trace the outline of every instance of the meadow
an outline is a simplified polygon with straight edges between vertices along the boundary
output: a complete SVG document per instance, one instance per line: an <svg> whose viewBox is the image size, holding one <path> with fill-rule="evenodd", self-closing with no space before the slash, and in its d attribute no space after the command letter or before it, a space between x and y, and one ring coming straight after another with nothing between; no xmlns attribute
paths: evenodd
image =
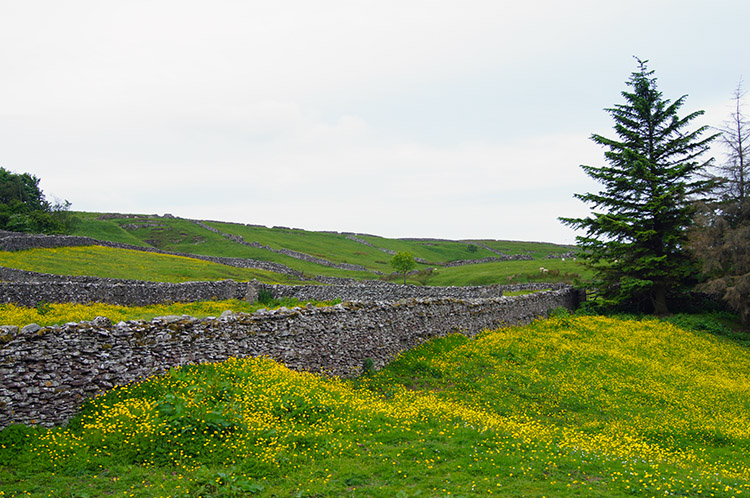
<svg viewBox="0 0 750 498"><path fill-rule="evenodd" d="M672 323L663 320L571 315L563 311L527 326L487 331L473 339L456 334L405 352L383 369L355 379L330 378L292 371L266 358L229 360L223 363L187 366L139 383L122 386L92 400L68 426L51 429L12 426L0 433L0 496L267 497L440 497L499 496L568 497L693 496L738 497L750 494L750 349L733 339L709 332L727 331L716 316L674 317Z"/></svg>
<svg viewBox="0 0 750 498"><path fill-rule="evenodd" d="M360 280L365 279L391 278L390 254L351 240L340 234L277 228L273 229L235 224L214 222L205 223L228 233L278 249L291 249L333 262L363 265L368 271L343 270L294 258L263 249L240 244L186 220L143 217L139 218L101 219L90 213L78 213L83 217L76 234L113 241L153 247L188 254L246 258L283 264L311 278L320 275ZM436 265L418 264L417 268L421 273L407 277L407 283L414 285L456 286L523 283L540 281L569 283L590 278L590 271L573 259L541 259L495 262L452 267L440 267L442 263L464 259L475 259L498 256L476 244L485 244L512 254L532 254L536 257L568 251L571 247L551 244L492 241L441 241L392 239L370 236L359 236L384 249L412 252L417 257L433 261ZM30 250L16 252L0 251L0 266L60 275L87 275L164 282L176 282L230 279L241 281L256 279L262 282L292 284L301 282L286 275L263 270L237 268L188 257L98 246ZM539 272L542 266L550 270L546 275Z"/></svg>
<svg viewBox="0 0 750 498"><path fill-rule="evenodd" d="M309 231L282 227L271 228L233 223L209 221L203 223L226 234L240 237L248 243L256 242L274 249L287 249L304 253L336 263L347 263L366 267L368 271L343 270L295 258L261 248L244 245L187 220L146 215L123 215L92 213L75 213L81 220L74 234L105 240L154 247L167 251L192 254L255 259L283 264L310 277L318 275L359 279L378 279L376 272L390 274L393 270L390 264L391 255L383 250L406 251L430 263L416 265L419 271L457 260L471 260L499 256L483 246L509 254L529 254L537 263L527 262L526 277L520 275L517 270L507 272L503 263L495 263L478 271L485 274L479 277L473 266L440 269L423 278L412 278L409 283L417 285L444 285L443 281L451 281L450 285L479 285L489 279L494 283L506 283L500 280L517 273L515 282L527 282L540 267L551 261L543 258L550 254L561 254L571 251L575 247L548 243L486 240L462 241L415 239L392 239L370 235L357 235L359 239L368 242L372 247L352 240L342 233ZM566 262L551 260L563 265L562 275L571 275L554 281L572 281L574 274L581 273L580 266L569 258ZM445 269L449 275L442 279L432 278Z"/></svg>
<svg viewBox="0 0 750 498"><path fill-rule="evenodd" d="M289 275L258 269L239 268L188 257L99 246L82 246L38 249L32 249L21 251L0 251L0 266L58 275L91 276L106 278L113 278L175 283L193 281L232 279L238 281L249 281L255 279L262 282L291 284L302 283Z"/></svg>

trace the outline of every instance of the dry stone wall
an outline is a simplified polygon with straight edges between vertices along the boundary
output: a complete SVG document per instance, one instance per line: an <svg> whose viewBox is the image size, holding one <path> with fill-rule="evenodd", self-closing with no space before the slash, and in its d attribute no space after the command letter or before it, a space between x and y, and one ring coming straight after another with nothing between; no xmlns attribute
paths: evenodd
<svg viewBox="0 0 750 498"><path fill-rule="evenodd" d="M149 322L131 321L112 324L103 316L92 321L42 328L38 326L0 327L0 429L12 423L53 425L67 421L84 401L115 386L139 380L179 365L221 361L234 357L269 356L293 369L344 376L357 375L368 358L379 369L400 353L428 339L456 332L472 336L482 331L508 324L522 324L547 315L548 311L557 307L575 308L579 296L571 287L554 290L510 298L459 299L446 298L408 299L390 302L349 302L326 308L310 307L257 312L253 314L223 314L220 318L162 317Z"/></svg>
<svg viewBox="0 0 750 498"><path fill-rule="evenodd" d="M379 281L358 281L342 279L332 279L326 282L331 285L305 285L293 286L264 284L256 281L248 282L236 282L231 280L176 283L166 283L116 279L105 279L87 276L61 276L0 267L0 302L32 307L42 303L83 303L96 302L132 306L139 306L169 302L193 302L203 300L217 300L236 299L254 301L261 289L268 290L276 298L289 297L301 300L386 301L407 298L448 298L467 299L482 297L500 297L504 291L522 290L517 286L486 286L442 287L403 285ZM542 289L556 288L560 285L545 284L522 284L523 288Z"/></svg>

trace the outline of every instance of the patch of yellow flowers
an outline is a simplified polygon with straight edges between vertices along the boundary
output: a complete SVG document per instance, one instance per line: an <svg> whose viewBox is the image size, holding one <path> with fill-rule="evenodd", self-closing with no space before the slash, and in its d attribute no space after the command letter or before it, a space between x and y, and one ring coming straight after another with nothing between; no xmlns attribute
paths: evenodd
<svg viewBox="0 0 750 498"><path fill-rule="evenodd" d="M124 453L135 455L146 465L172 465L185 469L196 468L208 459L226 466L238 466L251 477L298 470L311 462L346 456L377 461L384 436L409 442L410 462L426 474L450 471L452 464L433 451L436 444L476 432L476 443L466 449L477 469L509 478L551 476L572 465L607 469L594 478L569 478L566 486L590 486L599 481L648 496L694 493L698 496L739 496L750 491L750 469L746 450L750 435L750 351L723 339L687 331L655 320L633 321L599 317L569 317L488 332L445 353L419 358L449 381L441 389L420 391L393 386L388 396L341 379L294 372L267 358L241 359L179 369L144 382L116 388L109 396L96 398L81 420L82 430L56 429L45 433L32 444L35 457L62 466L85 445L87 459ZM481 371L481 377L468 392L466 387ZM419 350L404 354L419 356Z"/></svg>
<svg viewBox="0 0 750 498"><path fill-rule="evenodd" d="M12 304L0 304L0 325L15 325L20 327L32 323L44 326L92 320L98 316L108 317L114 324L121 320L144 319L148 320L154 317L166 315L188 315L198 317L217 316L226 310L253 312L258 306L239 300L223 300L221 301L205 301L189 303L168 303L145 306L125 306L101 303L78 304L74 303L43 303L36 307L25 307Z"/></svg>

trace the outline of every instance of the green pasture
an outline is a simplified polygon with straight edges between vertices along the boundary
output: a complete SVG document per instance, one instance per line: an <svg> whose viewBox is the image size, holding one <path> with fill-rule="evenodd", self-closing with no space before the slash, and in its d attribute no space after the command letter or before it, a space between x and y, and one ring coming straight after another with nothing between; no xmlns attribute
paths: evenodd
<svg viewBox="0 0 750 498"><path fill-rule="evenodd" d="M238 281L247 281L255 279L268 283L283 283L292 284L301 282L290 276L265 270L239 268L187 257L99 246L81 246L49 249L35 249L13 252L0 250L0 266L58 275L93 276L99 277L164 282L178 282L231 279Z"/></svg>
<svg viewBox="0 0 750 498"><path fill-rule="evenodd" d="M146 247L151 246L121 227L116 223L108 219L99 219L99 213L94 213L76 212L75 215L78 221L71 235L91 237L97 240L114 242Z"/></svg>
<svg viewBox="0 0 750 498"><path fill-rule="evenodd" d="M575 246L556 244L541 242L506 241L500 240L473 240L468 243L481 243L493 249L510 255L521 254L528 254L537 259L541 259L550 254L562 254L577 250Z"/></svg>
<svg viewBox="0 0 750 498"><path fill-rule="evenodd" d="M301 301L291 298L272 299L252 303L242 300L200 301L156 304L144 306L126 306L101 303L40 303L35 307L17 306L13 304L0 304L0 325L14 325L20 327L33 323L42 326L58 325L73 322L90 321L97 317L103 316L109 318L112 323L131 320L150 320L156 317L171 315L181 316L186 315L197 318L216 317L226 311L252 313L261 308L273 309L283 307L307 306L309 303L320 307L334 303L332 302Z"/></svg>
<svg viewBox="0 0 750 498"><path fill-rule="evenodd" d="M369 242L375 246L397 252L406 251L417 257L433 263L440 262L447 262L459 260L467 260L480 259L488 257L497 257L498 255L481 247L475 245L473 250L471 244L456 241L406 239L391 239L368 235L357 236Z"/></svg>
<svg viewBox="0 0 750 498"><path fill-rule="evenodd" d="M406 239L391 239L368 235L357 236L371 243L373 247L350 240L344 234L281 228L270 228L223 222L204 222L226 233L240 236L249 243L256 242L275 249L289 249L333 262L358 265L387 274L392 272L390 264L391 255L378 249L411 252L414 256L436 264L459 260L471 260L498 256L480 245L480 243L509 254L527 253L537 258L569 251L572 247L547 243L495 241L490 240L472 241L453 241ZM238 243L186 220L148 215L104 215L97 213L75 213L82 220L74 233L100 239L153 247L172 252L229 257L247 258L280 263L310 276L320 275L362 279L377 278L372 272L346 271L304 261L263 249L250 247ZM424 269L431 265L419 264L417 269Z"/></svg>
<svg viewBox="0 0 750 498"><path fill-rule="evenodd" d="M524 260L495 262L445 268L437 268L426 281L426 285L443 286L453 286L507 284L538 282L559 282L572 283L576 278L584 281L590 279L594 274L579 261L568 259L564 262L560 259L551 259L547 260ZM548 272L544 273L540 271L540 267L544 267Z"/></svg>
<svg viewBox="0 0 750 498"><path fill-rule="evenodd" d="M300 252L337 263L344 263L360 265L370 269L388 273L393 271L389 263L392 255L349 239L343 234L309 231L293 229L258 227L229 223L206 222L206 224L227 233L240 236L247 242L256 242L277 249L287 249Z"/></svg>
<svg viewBox="0 0 750 498"><path fill-rule="evenodd" d="M261 249L239 244L187 220L165 218L143 215L135 217L109 218L105 220L97 219L102 215L91 213L83 213L85 220L91 218L91 222L82 222L75 234L111 241L133 243L123 240L124 236L120 232L137 241L135 245L149 246L172 252L213 256L242 258L279 263L310 276L318 275L360 279L376 277L373 273L341 270ZM88 232L89 227L93 227L96 231Z"/></svg>
<svg viewBox="0 0 750 498"><path fill-rule="evenodd" d="M663 496L739 498L750 493L750 394L746 375L750 368L750 349L727 337L705 331L724 329L713 317L683 320L683 328L658 320L576 316L560 312L551 319L483 333L473 340L457 334L431 341L401 355L386 368L349 381L292 371L268 359L232 359L221 363L184 366L142 382L119 387L90 401L68 425L51 429L14 425L0 432L0 497L92 497L96 496L245 498L250 497L444 498L502 496L543 498Z"/></svg>

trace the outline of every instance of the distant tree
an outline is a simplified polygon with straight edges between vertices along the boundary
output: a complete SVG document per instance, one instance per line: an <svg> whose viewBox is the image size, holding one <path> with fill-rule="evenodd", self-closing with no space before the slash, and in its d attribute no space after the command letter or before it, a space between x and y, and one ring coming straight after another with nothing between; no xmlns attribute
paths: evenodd
<svg viewBox="0 0 750 498"><path fill-rule="evenodd" d="M403 281L406 285L406 274L410 271L416 268L416 264L415 257L411 253L402 251L395 254L392 258L390 264L395 270L397 272L403 275Z"/></svg>
<svg viewBox="0 0 750 498"><path fill-rule="evenodd" d="M18 174L10 172L0 167L0 203L8 205L21 204L29 211L49 211L50 205L46 200L42 191L39 186L40 179L28 173Z"/></svg>
<svg viewBox="0 0 750 498"><path fill-rule="evenodd" d="M0 229L12 231L36 233L65 233L70 231L77 220L69 212L70 203L66 201L52 205L48 202L39 186L40 179L28 173L17 174L0 167Z"/></svg>
<svg viewBox="0 0 750 498"><path fill-rule="evenodd" d="M683 288L695 272L695 266L686 247L686 229L692 224L694 212L693 196L706 191L712 182L695 177L712 162L699 160L716 136L700 137L708 128L704 126L691 131L686 129L703 111L693 112L682 118L677 115L685 101L686 95L673 102L663 98L652 72L647 69L647 62L637 59L638 67L626 84L633 90L621 92L626 102L605 110L614 118L617 140L595 134L591 137L594 142L607 148L604 156L609 165L600 167L581 166L588 175L605 186L600 193L575 194L576 198L593 205L593 216L586 218L560 218L562 222L577 229L585 229L586 235L576 237L582 250L580 254L595 271L596 282L602 296L613 304L636 304L642 308L645 302L655 314L668 314L667 291Z"/></svg>
<svg viewBox="0 0 750 498"><path fill-rule="evenodd" d="M691 231L691 248L702 263L702 268L706 281L698 288L710 292L720 294L730 307L738 312L743 323L750 324L750 124L743 108L744 94L741 79L733 95L734 109L729 120L719 129L721 136L720 140L727 151L726 161L712 169L710 173L716 184L713 197L705 203L697 219L697 229Z"/></svg>

